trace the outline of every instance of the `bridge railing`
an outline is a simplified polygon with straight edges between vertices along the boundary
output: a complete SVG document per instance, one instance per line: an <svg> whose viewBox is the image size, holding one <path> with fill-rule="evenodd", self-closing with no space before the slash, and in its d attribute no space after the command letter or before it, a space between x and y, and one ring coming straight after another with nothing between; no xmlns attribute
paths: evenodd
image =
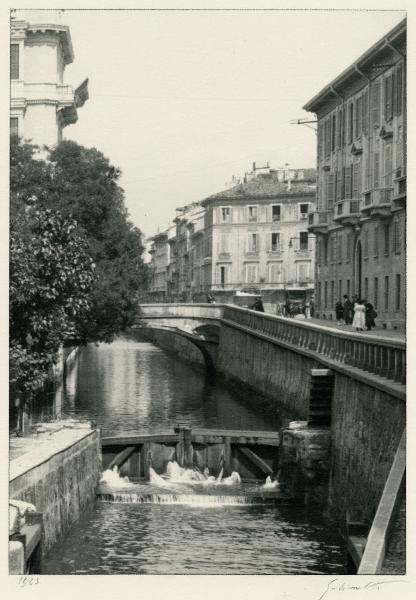
<svg viewBox="0 0 416 600"><path fill-rule="evenodd" d="M138 310L138 318L167 318L171 317L175 318L216 319L222 319L223 313L224 305L220 304L166 304L158 303L156 304L140 304Z"/></svg>
<svg viewBox="0 0 416 600"><path fill-rule="evenodd" d="M234 323L299 348L312 350L335 361L358 368L373 374L404 384L405 380L406 354L406 346L405 341L381 338L367 334L360 334L332 329L328 327L272 315L265 314L242 308L226 305L223 314L224 322Z"/></svg>
<svg viewBox="0 0 416 600"><path fill-rule="evenodd" d="M401 384L405 384L406 374L406 345L404 341L390 338L383 338L365 333L348 332L304 321L267 314L231 305L211 304L148 304L140 306L139 317L150 318L165 318L170 317L185 318L216 319L221 320L226 324L244 328L301 349L309 350L337 362L348 365Z"/></svg>

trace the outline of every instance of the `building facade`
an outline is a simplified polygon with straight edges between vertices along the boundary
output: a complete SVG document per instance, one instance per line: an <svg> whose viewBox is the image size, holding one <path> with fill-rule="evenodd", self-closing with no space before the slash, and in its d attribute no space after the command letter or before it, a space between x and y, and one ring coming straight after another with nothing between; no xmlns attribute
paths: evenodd
<svg viewBox="0 0 416 600"><path fill-rule="evenodd" d="M203 200L202 205L206 208L198 291L211 294L219 301L229 302L239 292L261 293L265 301L273 303L283 302L288 298L307 300L313 294L315 243L314 236L308 233L308 214L315 209L316 178L314 169L298 170L274 170L268 168L266 172L247 177L239 185Z"/></svg>
<svg viewBox="0 0 416 600"><path fill-rule="evenodd" d="M320 317L334 318L334 304L345 295L356 295L372 303L378 312L377 323L387 328L403 328L405 323L405 232L406 210L406 21L403 21L307 103L304 109L316 113L318 124L317 164L318 187L316 211L309 215L309 231L317 236L316 279L316 312Z"/></svg>
<svg viewBox="0 0 416 600"><path fill-rule="evenodd" d="M38 145L53 147L61 141L63 128L77 121L77 109L83 105L88 98L88 79L75 90L71 86L64 83L64 68L73 61L74 56L69 27L63 24L63 10L44 10L13 10L11 14L11 38L10 61L11 93L10 122L10 133Z"/></svg>

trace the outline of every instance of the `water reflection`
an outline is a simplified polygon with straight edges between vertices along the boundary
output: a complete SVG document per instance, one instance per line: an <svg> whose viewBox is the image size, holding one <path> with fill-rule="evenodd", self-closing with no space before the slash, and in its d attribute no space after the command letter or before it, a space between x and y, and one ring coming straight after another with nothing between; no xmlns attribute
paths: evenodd
<svg viewBox="0 0 416 600"><path fill-rule="evenodd" d="M188 423L194 426L236 429L278 429L281 423L282 415L277 406L258 409L254 409L259 399L255 393L247 391L231 391L223 386L209 380L201 373L194 370L187 364L165 353L151 344L126 338L117 340L111 344L91 345L81 350L77 360L77 369L72 371L66 386L63 407L65 413L96 420L105 435L136 431L152 431L172 428L176 422Z"/></svg>

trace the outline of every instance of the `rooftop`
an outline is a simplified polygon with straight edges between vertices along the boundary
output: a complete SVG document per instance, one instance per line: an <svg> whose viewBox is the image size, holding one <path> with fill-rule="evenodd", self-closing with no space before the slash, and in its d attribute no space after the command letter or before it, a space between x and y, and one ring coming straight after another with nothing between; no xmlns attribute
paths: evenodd
<svg viewBox="0 0 416 600"><path fill-rule="evenodd" d="M303 108L305 111L314 112L322 105L328 96L334 97L335 93L335 88L339 89L353 79L361 76L360 71L371 70L375 57L380 57L387 52L391 50L391 46L397 47L406 40L407 20L403 19L400 23L387 33L358 58L354 62L310 100Z"/></svg>
<svg viewBox="0 0 416 600"><path fill-rule="evenodd" d="M212 201L224 199L240 199L261 198L288 197L307 194L315 195L316 187L316 169L297 169L290 172L294 174L290 181L290 185L287 177L282 178L279 171L272 170L268 173L260 174L253 178L237 185L233 187L210 196L203 201L204 205Z"/></svg>

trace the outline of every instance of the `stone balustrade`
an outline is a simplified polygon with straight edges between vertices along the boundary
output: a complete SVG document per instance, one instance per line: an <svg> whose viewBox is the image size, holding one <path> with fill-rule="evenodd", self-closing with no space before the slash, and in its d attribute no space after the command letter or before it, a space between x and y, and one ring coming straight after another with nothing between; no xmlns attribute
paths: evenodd
<svg viewBox="0 0 416 600"><path fill-rule="evenodd" d="M148 304L140 306L139 318L164 318L169 317L203 319L220 319L224 324L239 326L302 350L312 351L332 361L347 365L400 384L405 384L406 374L406 343L400 339L384 338L365 333L346 332L305 321L271 315L231 305L210 304Z"/></svg>

